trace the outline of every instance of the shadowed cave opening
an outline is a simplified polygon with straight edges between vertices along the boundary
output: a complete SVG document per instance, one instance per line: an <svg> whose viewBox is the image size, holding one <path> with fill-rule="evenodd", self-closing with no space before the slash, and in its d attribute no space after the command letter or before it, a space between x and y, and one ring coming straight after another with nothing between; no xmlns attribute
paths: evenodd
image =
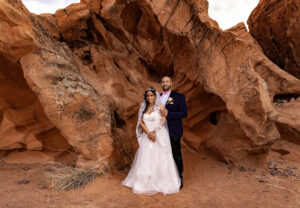
<svg viewBox="0 0 300 208"><path fill-rule="evenodd" d="M145 68L147 70L151 77L152 81L159 83L160 83L162 77L166 75L172 77L174 77L175 72L174 71L174 64L172 63L169 67L168 69L159 69L151 64L145 61L144 59L140 58L139 59L141 63Z"/></svg>
<svg viewBox="0 0 300 208"><path fill-rule="evenodd" d="M209 114L209 120L211 124L216 125L217 125L218 121L218 117L216 116L218 116L218 112L213 112Z"/></svg>
<svg viewBox="0 0 300 208"><path fill-rule="evenodd" d="M296 100L300 95L300 94L276 94L273 99L273 103L277 104L278 105L285 103L286 103Z"/></svg>

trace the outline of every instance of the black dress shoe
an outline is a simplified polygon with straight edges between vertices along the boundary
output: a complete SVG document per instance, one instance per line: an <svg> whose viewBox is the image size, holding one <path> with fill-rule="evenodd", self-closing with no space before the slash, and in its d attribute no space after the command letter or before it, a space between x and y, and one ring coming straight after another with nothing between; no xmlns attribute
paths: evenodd
<svg viewBox="0 0 300 208"><path fill-rule="evenodd" d="M180 189L184 188L183 187L183 183L181 183Z"/></svg>

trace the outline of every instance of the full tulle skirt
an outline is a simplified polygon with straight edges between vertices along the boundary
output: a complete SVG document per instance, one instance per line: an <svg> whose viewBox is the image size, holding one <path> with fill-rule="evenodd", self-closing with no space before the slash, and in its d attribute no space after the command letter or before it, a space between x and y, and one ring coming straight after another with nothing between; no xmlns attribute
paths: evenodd
<svg viewBox="0 0 300 208"><path fill-rule="evenodd" d="M159 192L165 194L170 194L179 192L179 190L181 183L177 168L172 155L172 151L168 132L166 128L162 126L162 128L156 131L156 141L152 142L144 132L139 139L139 147L136 152L135 157L130 170L127 176L123 182L122 180L122 185L132 188L132 191L137 194L154 194Z"/></svg>

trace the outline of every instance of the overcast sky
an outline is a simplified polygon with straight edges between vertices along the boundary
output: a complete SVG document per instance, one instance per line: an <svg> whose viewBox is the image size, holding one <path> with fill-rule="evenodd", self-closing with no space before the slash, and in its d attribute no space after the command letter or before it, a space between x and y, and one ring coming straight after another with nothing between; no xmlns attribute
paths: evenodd
<svg viewBox="0 0 300 208"><path fill-rule="evenodd" d="M256 7L259 2L259 0L208 0L209 4L209 16L213 19L217 21L222 29L226 29L231 27L235 25L240 22L244 22L246 25L246 22L252 10Z"/></svg>
<svg viewBox="0 0 300 208"><path fill-rule="evenodd" d="M255 7L258 4L259 0L208 0L209 4L209 16L217 21L222 29L226 29L235 25L240 22L244 22L246 23L247 19L251 12ZM79 0L22 0L26 7L32 12L37 14L44 13L54 13L58 9L63 8L72 3L77 3L81 1Z"/></svg>

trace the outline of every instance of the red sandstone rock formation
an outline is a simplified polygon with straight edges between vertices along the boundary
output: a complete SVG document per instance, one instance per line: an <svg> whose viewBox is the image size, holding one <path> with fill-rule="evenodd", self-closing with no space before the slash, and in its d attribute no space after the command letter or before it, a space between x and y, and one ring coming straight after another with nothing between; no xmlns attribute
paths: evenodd
<svg viewBox="0 0 300 208"><path fill-rule="evenodd" d="M300 79L300 29L299 23L300 21L300 1L296 0L290 0L278 1L274 0L268 1L264 0L259 3L250 16L248 22L250 32L256 39L263 49L265 54L275 63L281 68Z"/></svg>
<svg viewBox="0 0 300 208"><path fill-rule="evenodd" d="M159 78L166 74L173 75L175 89L186 95L190 115L184 122L185 131L183 141L190 148L197 152L202 147L210 149L218 158L232 164L254 165L262 162L271 145L281 136L277 130L284 126L299 133L300 128L299 119L293 113L297 111L298 99L289 105L277 106L272 102L276 94L297 94L300 90L300 81L279 68L266 57L259 46L241 24L224 32L207 15L207 2L203 0L195 1L112 1L86 0L78 4L73 4L62 10L58 10L54 15L46 14L38 16L29 13L19 1L4 1L0 6L0 19L2 27L8 32L0 34L1 87L1 101L0 105L2 113L0 135L4 135L7 128L11 132L10 136L0 137L0 150L26 149L43 150L48 146L45 141L49 142L58 138L57 149L67 150L77 155L76 161L77 165L88 166L104 170L112 166L119 168L129 163L137 147L135 135L136 115L146 87L153 86L160 91ZM39 131L28 129L20 136L20 126L30 123L31 118L35 119L35 124ZM11 117L7 116L10 109L24 112ZM57 133L52 139L46 136L50 128ZM19 110L26 107L27 111Z"/></svg>
<svg viewBox="0 0 300 208"><path fill-rule="evenodd" d="M261 1L251 14L248 21L250 32L262 47L265 54L276 64L282 69L295 76L298 80L291 76L286 76L278 83L273 83L273 80L284 76L278 74L283 72L279 70L275 73L266 72L264 64L260 64L256 67L256 71L261 74L265 80L269 80L268 85L272 85L271 89L275 91L274 101L276 104L276 110L278 114L278 118L276 120L276 125L281 135L281 138L300 145L299 122L299 98L300 93L298 81L300 77L300 29L299 25L300 17L300 2L291 0L292 1ZM292 79L297 81L292 85L288 86Z"/></svg>

